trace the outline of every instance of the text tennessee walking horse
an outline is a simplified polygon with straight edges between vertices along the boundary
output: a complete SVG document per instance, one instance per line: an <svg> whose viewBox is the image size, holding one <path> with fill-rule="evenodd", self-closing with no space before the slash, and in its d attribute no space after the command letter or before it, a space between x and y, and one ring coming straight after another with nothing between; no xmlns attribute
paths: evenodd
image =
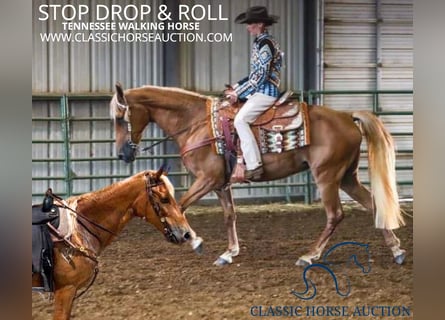
<svg viewBox="0 0 445 320"><path fill-rule="evenodd" d="M392 230L404 223L400 212L395 175L395 152L392 138L379 119L370 112L360 111L347 113L320 106L307 106L310 125L310 145L289 151L278 153L267 153L262 155L263 159L264 174L258 181L266 181L283 178L301 171L310 169L319 190L327 216L327 225L309 251L298 259L297 265L306 265L319 258L329 239L344 216L339 196L340 188L361 204L376 216L376 227L382 229L385 241L391 250L397 263L402 263L405 257L405 251L400 248L400 242ZM224 156L216 154L211 144L212 139L206 123L209 121L206 106L215 98L180 89L147 86L125 90L117 82L116 92L110 103L110 112L115 121L116 145L119 158L127 162L133 161L144 129L149 122L154 122L168 135L173 137L182 151L182 160L186 167L197 179L178 202L183 210L212 190L217 194L223 209L228 235L228 249L214 263L220 265L232 262L232 257L239 255L239 245L236 228L236 216L232 194L225 171L226 164ZM362 133L354 120L359 120L368 144L368 153L372 194L358 181L358 169Z"/></svg>
<svg viewBox="0 0 445 320"><path fill-rule="evenodd" d="M164 174L162 168L158 171L145 171L97 191L67 198L65 201L56 197L53 204L58 207L61 215L67 210L69 214L76 214L77 218L73 220L72 234L68 239L54 243L54 319L69 319L74 298L78 289L91 285L97 272L97 258L106 247L133 217L139 217L149 222L162 232L169 241L179 244L191 240L196 240L196 236L174 199L174 187ZM38 287L42 285L39 274L32 274L32 287Z"/></svg>

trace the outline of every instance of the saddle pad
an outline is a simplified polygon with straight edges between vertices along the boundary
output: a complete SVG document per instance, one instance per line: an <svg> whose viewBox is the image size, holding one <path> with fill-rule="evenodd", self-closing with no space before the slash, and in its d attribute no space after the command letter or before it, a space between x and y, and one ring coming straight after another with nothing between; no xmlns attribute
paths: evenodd
<svg viewBox="0 0 445 320"><path fill-rule="evenodd" d="M252 131L257 141L261 154L272 152L277 153L292 150L310 144L309 127L309 120L307 106L305 102L296 103L292 99L282 106L274 106L263 113L251 126ZM235 107L224 101L217 99L212 99L207 105L207 111L211 120L208 122L210 134L215 140L213 144L215 154L224 155L232 141L235 134L235 129L233 124L233 120L239 108ZM227 131L230 131L230 137L227 137Z"/></svg>

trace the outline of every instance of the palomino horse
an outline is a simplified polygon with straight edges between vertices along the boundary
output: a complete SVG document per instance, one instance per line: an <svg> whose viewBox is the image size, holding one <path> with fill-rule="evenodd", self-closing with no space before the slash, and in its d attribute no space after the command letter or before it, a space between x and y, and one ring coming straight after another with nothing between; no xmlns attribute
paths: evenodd
<svg viewBox="0 0 445 320"><path fill-rule="evenodd" d="M298 259L297 265L306 265L319 258L330 237L344 217L339 195L340 188L375 215L376 227L382 229L384 238L397 263L402 263L405 257L405 250L400 248L400 242L392 230L404 224L399 205L395 175L395 152L392 138L378 118L371 113L363 111L343 112L320 106L308 106L310 125L310 145L281 153L263 153L264 174L258 181L266 181L283 178L305 170L310 169L320 193L327 216L327 224L318 239L314 242L309 251ZM232 263L232 257L239 255L239 245L236 228L236 215L231 189L225 173L225 157L215 153L209 141L212 139L206 123L208 120L206 106L215 98L180 89L149 86L124 90L117 82L116 92L110 103L110 112L115 121L116 145L119 158L127 162L133 161L144 129L150 122L155 122L164 132L175 140L182 152L183 163L196 178L192 186L179 200L179 204L183 210L212 190L216 193L222 206L228 234L228 248L214 263L218 265ZM362 131L367 140L372 194L358 181L358 168ZM356 125L355 120L360 121L360 128Z"/></svg>
<svg viewBox="0 0 445 320"><path fill-rule="evenodd" d="M138 217L149 222L165 235L170 242L179 244L188 241L197 240L195 233L191 228L174 199L174 188L168 178L163 175L162 168L158 171L145 171L97 191L71 197L65 200L55 198L55 205L78 215L69 241L70 246L64 241L55 243L54 252L54 313L53 318L58 320L69 319L73 301L79 288L90 286L94 280L98 263L97 258L104 249L132 218ZM41 287L41 276L33 273L32 280L33 287Z"/></svg>

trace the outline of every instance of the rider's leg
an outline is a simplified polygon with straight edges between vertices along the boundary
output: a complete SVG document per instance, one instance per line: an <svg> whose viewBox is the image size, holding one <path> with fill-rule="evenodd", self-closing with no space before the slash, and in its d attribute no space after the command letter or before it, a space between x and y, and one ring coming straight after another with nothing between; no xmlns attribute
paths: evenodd
<svg viewBox="0 0 445 320"><path fill-rule="evenodd" d="M234 125L241 141L241 148L246 164L246 170L252 170L262 165L261 159L261 155L254 136L250 128L250 124L256 120L258 116L270 107L277 98L260 93L256 93L250 97L237 114L234 120Z"/></svg>

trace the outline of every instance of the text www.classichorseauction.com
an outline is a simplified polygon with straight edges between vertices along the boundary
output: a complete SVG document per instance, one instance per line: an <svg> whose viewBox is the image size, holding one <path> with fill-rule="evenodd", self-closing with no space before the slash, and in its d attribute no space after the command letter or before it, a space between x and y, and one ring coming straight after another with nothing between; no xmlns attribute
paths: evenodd
<svg viewBox="0 0 445 320"><path fill-rule="evenodd" d="M166 5L159 5L156 12L150 5L112 5L108 6L98 4L92 8L87 5L73 5L47 4L39 6L39 20L45 22L49 20L55 21L60 20L63 32L40 32L41 42L142 42L146 43L155 42L232 42L232 33L206 32L200 32L200 21L224 21L229 19L222 14L222 5L185 5L181 4L173 10ZM172 17L173 11L177 12L178 16L176 20Z"/></svg>
<svg viewBox="0 0 445 320"><path fill-rule="evenodd" d="M369 245L357 242L351 242L347 241L338 243L329 248L323 256L322 263L314 263L306 266L302 273L302 277L305 287L305 291L299 291L292 289L289 293L302 300L313 300L316 296L317 292L317 288L313 282L308 278L307 273L311 270L320 269L326 271L332 278L337 294L343 297L348 297L351 292L351 284L348 276L346 270L351 263L360 268L363 274L368 274L371 270L371 261L369 249ZM377 317L381 318L388 317L395 318L411 317L411 310L409 306L400 306L378 305L374 306L366 305L357 306L335 305L281 305L275 306L255 305L250 307L250 316L255 317L361 317ZM329 258L336 250L346 248L354 251L344 262L332 262ZM341 285L336 277L339 271L345 276L346 285Z"/></svg>

